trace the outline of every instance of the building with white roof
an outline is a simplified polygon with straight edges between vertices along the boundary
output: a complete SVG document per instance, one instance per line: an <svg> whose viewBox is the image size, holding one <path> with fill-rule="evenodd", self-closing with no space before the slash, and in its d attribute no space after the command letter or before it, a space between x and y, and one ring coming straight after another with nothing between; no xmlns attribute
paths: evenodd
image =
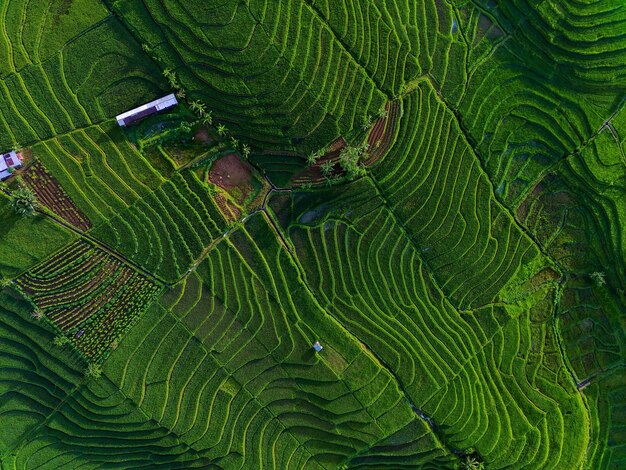
<svg viewBox="0 0 626 470"><path fill-rule="evenodd" d="M169 94L169 95L150 102L116 116L116 120L120 126L125 127L134 123L146 117L156 113L173 107L178 104L175 94Z"/></svg>
<svg viewBox="0 0 626 470"><path fill-rule="evenodd" d="M16 169L21 167L22 165L21 157L13 150L5 154L0 154L0 181L6 179L12 175L12 169Z"/></svg>

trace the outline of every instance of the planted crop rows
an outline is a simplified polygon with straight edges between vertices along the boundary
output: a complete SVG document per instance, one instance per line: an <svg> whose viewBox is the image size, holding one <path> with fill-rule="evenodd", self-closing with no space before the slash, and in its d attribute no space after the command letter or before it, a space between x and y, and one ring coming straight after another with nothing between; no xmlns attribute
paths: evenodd
<svg viewBox="0 0 626 470"><path fill-rule="evenodd" d="M78 241L57 253L45 262L20 277L17 282L22 291L32 299L37 307L65 334L69 337L78 350L91 360L100 360L109 349L112 342L120 339L123 334L137 319L159 290L158 286L111 255L84 241Z"/></svg>
<svg viewBox="0 0 626 470"><path fill-rule="evenodd" d="M63 189L58 183L50 174L41 163L37 162L29 167L27 171L23 174L23 181L35 192L38 202L80 230L86 231L91 228L91 223L81 211L76 206L67 195Z"/></svg>
<svg viewBox="0 0 626 470"><path fill-rule="evenodd" d="M624 348L626 185L626 10L618 0L594 2L316 0L222 2L190 0L0 0L0 152L23 148L28 167L2 185L0 200L0 460L2 469L53 468L456 468L474 457L488 468L609 469L626 467ZM113 116L171 91L181 100L176 112L155 117L131 129L119 128ZM21 219L10 206L20 184L33 188L43 212ZM340 160L343 148L368 148L350 182ZM219 154L231 157L210 169L208 163ZM237 165L239 152L253 165ZM203 124L190 123L193 111Z"/></svg>
<svg viewBox="0 0 626 470"><path fill-rule="evenodd" d="M451 49L457 54L462 50L453 44L449 34L453 13L449 8L439 8L434 2L396 3L393 8L368 0L361 0L350 3L341 2L292 0L278 4L257 0L248 4L184 5L158 0L123 6L107 0L141 41L153 46L152 53L158 57L176 58L175 69L185 87L208 102L221 118L236 125L238 134L274 147L281 141L310 150L326 144L337 136L359 127L370 117L374 117L382 110L385 100L401 93L413 79L432 70L435 77L456 75L461 61L446 62Z"/></svg>
<svg viewBox="0 0 626 470"><path fill-rule="evenodd" d="M532 276L524 285L519 295L532 299L532 308L518 309L503 302L473 311L459 312L450 301L409 233L396 223L393 215L369 183L363 182L353 189L352 194L338 193L300 198L295 202L283 196L272 202L279 218L293 221L286 226L309 285L325 310L374 351L398 377L411 401L437 424L446 442L458 449L473 447L497 469L524 462L535 468L570 468L582 459L588 442L588 423L584 404L562 361L550 321L556 284L549 280L542 282Z"/></svg>
<svg viewBox="0 0 626 470"><path fill-rule="evenodd" d="M431 86L425 82L403 100L403 114L399 124L400 136L373 173L374 179L383 196L421 251L447 295L462 309L489 304L523 264L529 263L538 256L538 249L495 198L491 184L459 127L454 116L438 98Z"/></svg>
<svg viewBox="0 0 626 470"><path fill-rule="evenodd" d="M36 467L65 468L69 469L97 464L104 467L165 468L193 463L198 466L206 466L210 463L202 451L191 449L182 444L177 437L155 421L147 420L145 414L112 383L103 377L97 381L85 381L81 361L68 350L53 346L53 332L42 322L35 321L30 317L32 305L5 291L0 294L0 418L0 456L4 468L13 470Z"/></svg>
<svg viewBox="0 0 626 470"><path fill-rule="evenodd" d="M209 196L208 188L201 183L193 173L187 172L182 174L178 173L155 191L140 199L127 210L94 230L94 235L111 247L119 251L150 271L170 282L178 279L192 267L194 261L209 244L223 233L226 227L223 217Z"/></svg>
<svg viewBox="0 0 626 470"><path fill-rule="evenodd" d="M140 103L159 91L160 81L158 70L141 52L140 46L128 37L117 20L108 16L107 8L95 0L82 0L72 3L67 12L55 12L61 2L35 3L18 0L0 7L0 57L5 57L0 68L0 99L3 103L0 113L0 147L4 150L15 144L22 145L47 138L103 121Z"/></svg>
<svg viewBox="0 0 626 470"><path fill-rule="evenodd" d="M60 137L39 143L33 147L33 152L41 161L52 175L62 186L76 205L92 222L96 226L101 222L123 211L135 201L159 186L165 180L148 160L131 145L120 130L109 123L75 131Z"/></svg>
<svg viewBox="0 0 626 470"><path fill-rule="evenodd" d="M410 448L404 460L415 465L445 463L454 460L432 434L425 421L418 418L403 398L393 377L321 310L299 282L295 271L262 215L256 215L228 241L220 242L199 269L163 297L158 308L151 309L105 364L105 373L151 417L168 426L192 448L210 449L209 455L228 466L292 468L336 466L361 450L362 461L383 462L386 457L370 455L369 447L377 443ZM317 357L309 346L318 339L324 343L326 355ZM392 443L385 440L396 433L396 440Z"/></svg>

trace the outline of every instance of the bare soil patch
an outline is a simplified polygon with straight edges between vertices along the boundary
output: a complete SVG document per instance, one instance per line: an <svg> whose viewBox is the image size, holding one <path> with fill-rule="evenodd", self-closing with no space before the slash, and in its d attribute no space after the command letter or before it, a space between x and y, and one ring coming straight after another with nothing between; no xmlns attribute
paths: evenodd
<svg viewBox="0 0 626 470"><path fill-rule="evenodd" d="M214 163L209 173L209 181L214 184L228 191L236 187L244 188L251 185L252 181L252 169L246 163L241 160L237 154L231 153L221 158Z"/></svg>

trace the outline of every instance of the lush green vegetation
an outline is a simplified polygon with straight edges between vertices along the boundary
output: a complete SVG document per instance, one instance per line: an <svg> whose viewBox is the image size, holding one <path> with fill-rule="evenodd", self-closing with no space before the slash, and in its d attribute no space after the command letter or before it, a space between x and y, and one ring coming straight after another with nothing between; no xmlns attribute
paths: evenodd
<svg viewBox="0 0 626 470"><path fill-rule="evenodd" d="M364 461L378 459L368 455L368 449L399 433L401 437L394 445L412 444L405 463L447 462L453 459L429 429L427 423L416 416L403 396L394 377L345 330L323 311L315 299L299 282L298 270L278 242L264 216L257 215L213 250L195 273L165 295L157 306L147 313L105 364L105 373L152 418L169 427L191 447L209 449L209 455L226 466L256 467L263 465L271 468L336 466L354 454ZM316 355L310 346L318 339L324 343L324 355Z"/></svg>
<svg viewBox="0 0 626 470"><path fill-rule="evenodd" d="M16 213L8 196L0 194L0 241L0 276L5 279L13 278L30 267L36 264L72 240L73 235L66 230L57 226L39 215L24 217Z"/></svg>
<svg viewBox="0 0 626 470"><path fill-rule="evenodd" d="M16 144L23 145L103 121L114 115L139 104L158 92L163 83L157 68L141 51L140 45L131 39L118 21L112 17L103 4L96 0L36 2L19 0L12 2L4 2L0 10L0 98L3 104L0 114L0 148L4 149Z"/></svg>
<svg viewBox="0 0 626 470"><path fill-rule="evenodd" d="M466 468L607 469L626 467L625 357L626 259L626 11L619 0L601 2L310 0L216 2L195 0L15 0L0 2L0 152L21 148L25 169L13 169L0 198L0 468L13 470L35 468ZM118 127L114 115L169 92L177 94L179 107L129 128Z"/></svg>
<svg viewBox="0 0 626 470"><path fill-rule="evenodd" d="M31 298L38 310L54 323L61 333L60 345L71 343L91 362L100 362L114 343L118 343L124 333L137 319L159 290L158 286L111 255L83 241L77 241L60 251L40 265L28 271L16 281L16 285Z"/></svg>
<svg viewBox="0 0 626 470"><path fill-rule="evenodd" d="M193 173L186 172L182 174L177 174L153 192L136 202L125 211L103 224L94 231L94 235L111 247L118 250L145 268L169 282L174 282L194 267L194 263L206 247L225 231L226 225L221 214L210 197L209 189L201 184Z"/></svg>

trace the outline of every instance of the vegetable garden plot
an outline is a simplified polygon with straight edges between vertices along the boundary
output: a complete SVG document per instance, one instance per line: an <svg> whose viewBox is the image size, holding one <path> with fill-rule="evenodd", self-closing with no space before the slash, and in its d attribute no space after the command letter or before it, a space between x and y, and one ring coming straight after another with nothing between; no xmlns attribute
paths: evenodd
<svg viewBox="0 0 626 470"><path fill-rule="evenodd" d="M55 179L51 176L40 162L36 162L27 169L22 176L25 183L35 192L38 202L63 219L77 228L84 231L91 229L91 222L87 218L76 206L67 195Z"/></svg>
<svg viewBox="0 0 626 470"><path fill-rule="evenodd" d="M62 250L46 261L23 275L17 281L17 285L54 324L85 357L92 361L99 361L110 349L112 343L119 340L126 331L130 328L160 290L158 286L111 255L84 241L78 241Z"/></svg>

